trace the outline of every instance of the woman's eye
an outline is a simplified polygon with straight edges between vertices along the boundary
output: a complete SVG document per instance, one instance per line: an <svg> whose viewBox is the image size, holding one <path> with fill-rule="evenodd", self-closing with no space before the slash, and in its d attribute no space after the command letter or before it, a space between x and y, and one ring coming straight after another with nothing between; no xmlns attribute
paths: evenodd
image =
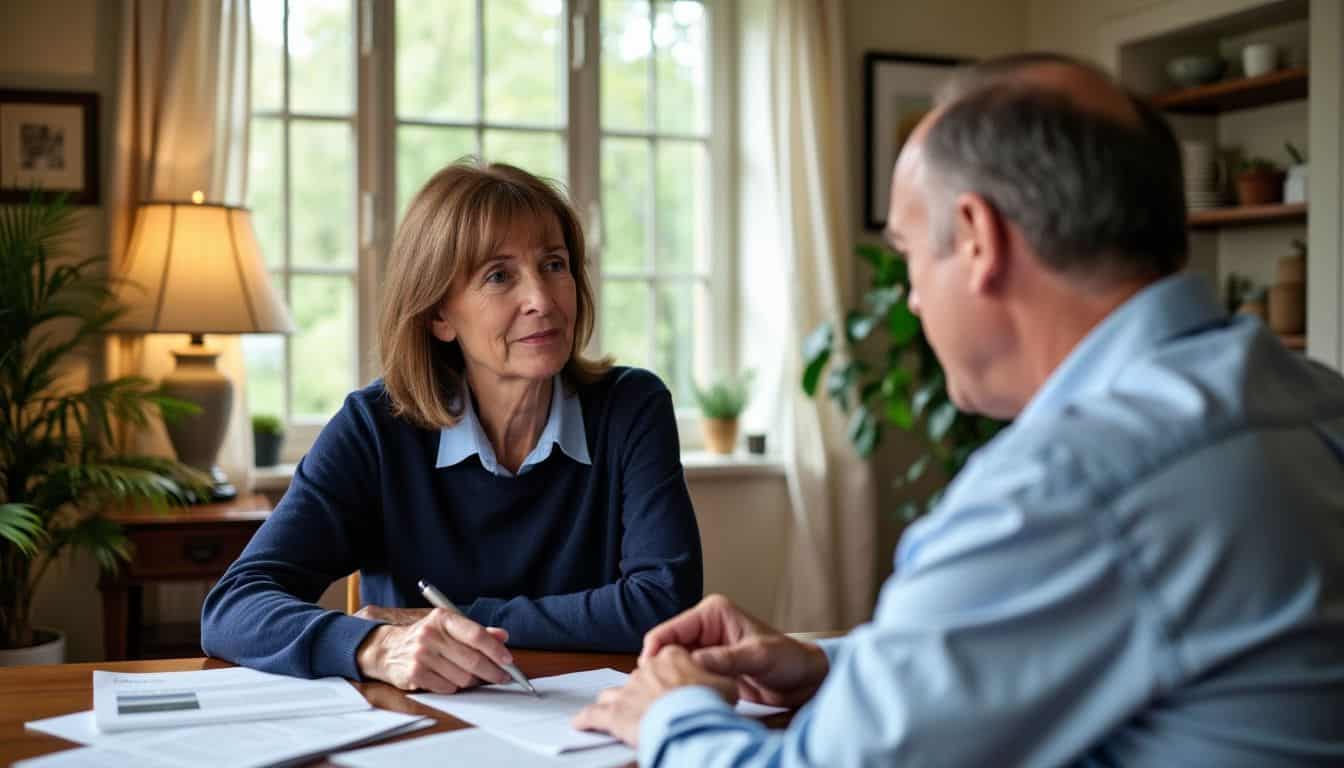
<svg viewBox="0 0 1344 768"><path fill-rule="evenodd" d="M546 264L546 269L555 272L567 271L567 265L564 259L560 258L555 258L550 260Z"/></svg>
<svg viewBox="0 0 1344 768"><path fill-rule="evenodd" d="M485 283L503 283L507 278L507 273L503 270L496 269L489 272L485 275L484 280Z"/></svg>

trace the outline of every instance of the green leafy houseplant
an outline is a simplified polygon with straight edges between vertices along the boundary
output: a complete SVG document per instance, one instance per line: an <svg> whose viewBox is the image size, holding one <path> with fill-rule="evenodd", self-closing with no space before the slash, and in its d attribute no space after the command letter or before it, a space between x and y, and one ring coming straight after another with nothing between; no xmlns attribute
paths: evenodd
<svg viewBox="0 0 1344 768"><path fill-rule="evenodd" d="M257 414L252 416L251 422L253 431L254 461L257 467L268 467L276 465L279 461L280 450L284 435L283 423L277 416L266 414Z"/></svg>
<svg viewBox="0 0 1344 768"><path fill-rule="evenodd" d="M168 417L191 412L192 406L161 396L145 378L124 377L82 386L69 375L74 359L87 354L121 310L113 304L104 257L61 258L61 250L76 221L62 198L44 201L35 194L26 205L0 208L0 649L23 648L35 643L30 618L34 591L51 563L69 550L90 552L103 569L112 570L129 557L128 544L118 525L99 514L108 504L143 502L160 509L191 493L207 494L206 477L168 458L119 454L113 448L113 424L145 425L155 410Z"/></svg>
<svg viewBox="0 0 1344 768"><path fill-rule="evenodd" d="M748 402L753 372L747 371L738 376L728 375L717 378L704 388L694 385L694 392L698 407L704 417L712 419L736 419L744 409Z"/></svg>
<svg viewBox="0 0 1344 768"><path fill-rule="evenodd" d="M896 477L898 486L918 481L933 467L939 468L950 482L975 450L990 440L1005 424L993 419L960 412L947 396L943 369L922 331L922 326L907 304L910 287L905 260L898 254L880 246L860 245L856 252L873 270L871 286L863 298L861 307L847 311L843 331L852 350L876 334L875 342L885 335L885 345L874 364L856 356L839 365L831 365L836 339L832 323L822 323L805 339L802 386L807 395L815 398L825 373L825 392L849 418L848 436L861 457L869 458L880 444L885 429L890 425L918 437L921 448L915 459ZM899 513L907 520L933 508L942 492L941 485L923 499L905 502Z"/></svg>
<svg viewBox="0 0 1344 768"><path fill-rule="evenodd" d="M283 435L283 429L282 424L279 418L273 415L267 414L257 414L251 417L251 423L254 434L268 435L272 435L276 436Z"/></svg>
<svg viewBox="0 0 1344 768"><path fill-rule="evenodd" d="M732 454L737 441L737 419L745 407L749 398L753 372L748 370L737 376L729 375L714 379L705 389L694 384L694 394L703 418L701 425L706 448L710 453Z"/></svg>

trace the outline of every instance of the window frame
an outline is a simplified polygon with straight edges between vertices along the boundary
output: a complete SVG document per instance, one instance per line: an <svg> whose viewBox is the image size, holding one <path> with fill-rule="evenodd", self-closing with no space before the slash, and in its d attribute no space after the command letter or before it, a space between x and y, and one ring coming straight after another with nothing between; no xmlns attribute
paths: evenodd
<svg viewBox="0 0 1344 768"><path fill-rule="evenodd" d="M424 121L400 121L396 113L396 0L351 0L354 24L355 112L352 118L336 118L354 123L356 168L354 211L357 260L353 272L356 308L356 386L363 386L378 375L377 330L383 275L397 223L396 127ZM737 223L735 57L730 55L736 34L734 4L704 0L707 21L709 118L705 137L684 137L706 142L711 196L707 206L707 270L702 277L710 295L702 361L710 370L696 370L698 381L717 371L733 371L738 358ZM564 143L570 195L593 245L588 257L599 308L604 278L600 232L601 142L603 134L654 136L682 138L671 133L603 131L600 122L601 36L597 0L564 0L561 62L567 62L561 95L564 117L558 128L488 122L481 113L475 122L434 121L430 124L474 129L479 147L485 129L500 128L559 132ZM309 449L326 420L295 420L289 417L293 373L287 339L285 365L286 419L289 430L281 460L294 463ZM700 448L699 412L694 402L676 402L676 413L683 450ZM285 290L288 297L290 152L287 124L285 134ZM596 356L602 349L600 318L587 351ZM283 74L286 110L289 104L288 34ZM477 0L477 46L483 34L480 12L485 0ZM672 0L651 0L651 20L656 17L654 7ZM479 54L474 78L485 77ZM656 179L650 178L650 194L654 194Z"/></svg>

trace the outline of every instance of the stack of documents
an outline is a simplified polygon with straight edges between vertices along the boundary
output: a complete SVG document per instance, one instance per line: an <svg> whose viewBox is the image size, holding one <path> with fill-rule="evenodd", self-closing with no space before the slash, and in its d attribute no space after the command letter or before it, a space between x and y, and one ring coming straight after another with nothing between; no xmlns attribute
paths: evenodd
<svg viewBox="0 0 1344 768"><path fill-rule="evenodd" d="M250 768L288 763L429 726L433 719L372 709L355 688L341 679L305 680L238 668L192 672L136 674L94 672L94 710L27 723L26 728L90 746L61 752L15 764L24 768L53 768L81 766L141 765L153 768L179 768L183 766L223 766L229 768Z"/></svg>
<svg viewBox="0 0 1344 768"><path fill-rule="evenodd" d="M237 667L213 670L160 673L125 673L93 671L94 711L98 730L106 732L325 714L367 710L371 707L361 694L345 680L336 677L308 680Z"/></svg>

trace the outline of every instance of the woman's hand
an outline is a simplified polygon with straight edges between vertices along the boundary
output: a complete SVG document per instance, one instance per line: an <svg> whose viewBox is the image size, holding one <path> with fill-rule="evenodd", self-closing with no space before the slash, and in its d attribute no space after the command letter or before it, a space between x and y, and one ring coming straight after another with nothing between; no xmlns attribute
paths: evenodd
<svg viewBox="0 0 1344 768"><path fill-rule="evenodd" d="M421 689L439 693L451 693L487 682L504 683L511 679L499 665L512 662L512 656L504 644L508 632L498 627L485 628L465 616L440 609L423 611L424 615L411 624L382 624L368 634L355 653L357 665L363 677L385 681L403 690ZM400 609L377 609L381 611L395 611Z"/></svg>

